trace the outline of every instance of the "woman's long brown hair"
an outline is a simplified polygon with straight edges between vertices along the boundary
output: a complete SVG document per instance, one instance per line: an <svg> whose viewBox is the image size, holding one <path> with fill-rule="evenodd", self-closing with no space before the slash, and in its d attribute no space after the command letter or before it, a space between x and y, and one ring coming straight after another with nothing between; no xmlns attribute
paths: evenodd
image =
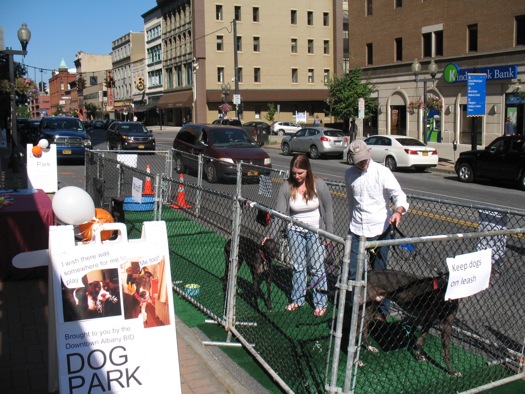
<svg viewBox="0 0 525 394"><path fill-rule="evenodd" d="M318 196L315 190L315 183L316 177L313 173L311 167L309 159L306 155L297 155L292 158L290 165L288 182L290 186L290 193L291 197L295 200L297 195L298 186L294 177L293 176L293 170L294 168L308 171L305 179L306 191L304 195L305 201L309 202L308 201Z"/></svg>

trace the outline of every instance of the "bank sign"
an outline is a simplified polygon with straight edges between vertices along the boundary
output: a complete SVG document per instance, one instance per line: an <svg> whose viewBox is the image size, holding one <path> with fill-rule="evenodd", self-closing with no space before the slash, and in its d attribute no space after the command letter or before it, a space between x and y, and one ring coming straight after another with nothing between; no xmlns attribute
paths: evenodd
<svg viewBox="0 0 525 394"><path fill-rule="evenodd" d="M503 80L514 79L518 77L518 65L511 65L496 67L483 67L472 69L461 69L457 64L450 63L445 68L443 74L444 80L449 83L467 82L467 76L469 73L486 74L487 78L487 81L494 80Z"/></svg>

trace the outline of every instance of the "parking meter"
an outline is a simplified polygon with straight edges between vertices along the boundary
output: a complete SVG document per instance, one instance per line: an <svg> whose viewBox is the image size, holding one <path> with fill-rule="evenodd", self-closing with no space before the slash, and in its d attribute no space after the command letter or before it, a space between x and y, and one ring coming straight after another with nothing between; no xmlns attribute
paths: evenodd
<svg viewBox="0 0 525 394"><path fill-rule="evenodd" d="M458 147L458 143L457 140L454 140L453 143L453 150L456 151L457 151Z"/></svg>

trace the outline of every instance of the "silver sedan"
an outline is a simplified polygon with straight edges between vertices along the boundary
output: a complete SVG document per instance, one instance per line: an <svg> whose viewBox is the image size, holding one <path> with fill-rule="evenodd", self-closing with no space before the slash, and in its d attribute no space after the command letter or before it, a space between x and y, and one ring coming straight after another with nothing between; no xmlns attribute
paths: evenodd
<svg viewBox="0 0 525 394"><path fill-rule="evenodd" d="M326 156L331 156L342 157L348 143L348 139L341 130L323 127L305 127L296 132L294 135L282 137L281 148L284 155L289 155L295 152L308 153L311 159L317 159Z"/></svg>

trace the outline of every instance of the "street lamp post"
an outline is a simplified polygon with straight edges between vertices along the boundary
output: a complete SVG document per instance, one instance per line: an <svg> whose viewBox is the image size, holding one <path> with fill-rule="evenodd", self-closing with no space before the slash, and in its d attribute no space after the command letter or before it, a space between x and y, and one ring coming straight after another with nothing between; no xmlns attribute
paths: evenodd
<svg viewBox="0 0 525 394"><path fill-rule="evenodd" d="M428 72L432 79L420 79L419 77L421 70L421 65L416 58L411 66L412 71L415 76L416 85L421 80L424 85L424 101L423 124L423 138L424 142L428 142L429 137L427 134L427 107L428 103L427 90L427 83L431 81L433 85L438 71L438 67L432 58L431 62L428 67Z"/></svg>
<svg viewBox="0 0 525 394"><path fill-rule="evenodd" d="M18 144L18 134L16 114L16 103L15 82L14 55L20 55L24 56L27 55L27 46L31 37L31 33L26 24L23 22L17 33L20 42L22 47L22 51L12 50L10 48L0 52L8 56L10 86L10 109L11 127L12 149L13 154Z"/></svg>

